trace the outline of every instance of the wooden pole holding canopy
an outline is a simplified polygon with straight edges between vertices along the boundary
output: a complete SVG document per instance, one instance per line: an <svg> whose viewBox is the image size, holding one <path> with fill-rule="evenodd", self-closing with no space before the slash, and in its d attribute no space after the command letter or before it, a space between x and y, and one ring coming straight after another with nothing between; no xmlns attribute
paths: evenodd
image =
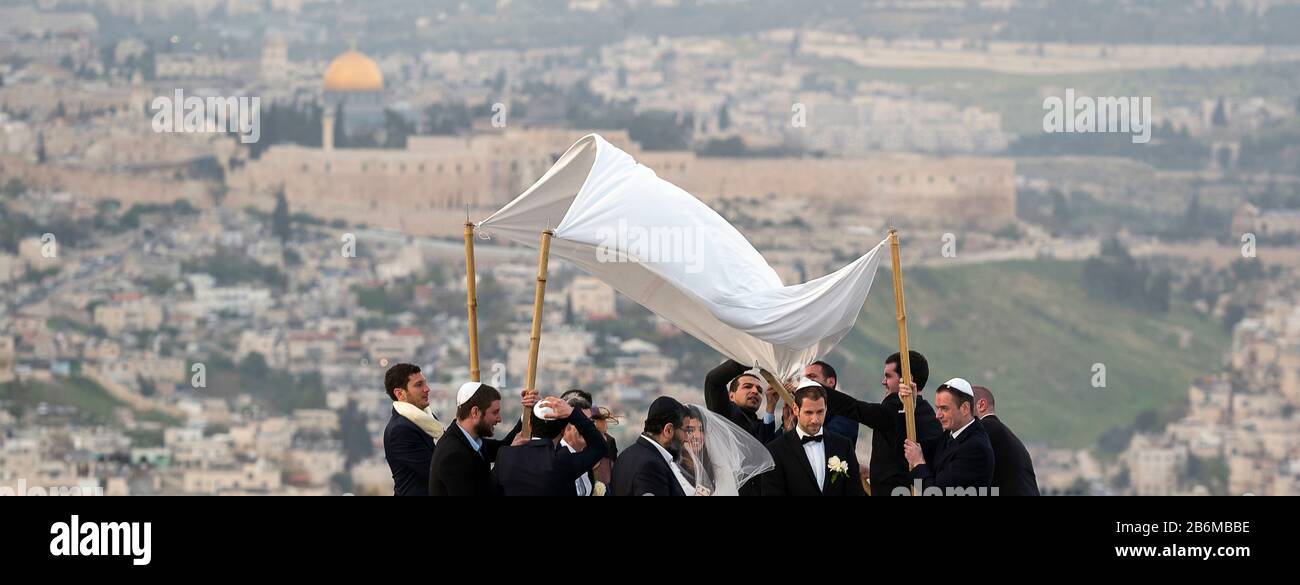
<svg viewBox="0 0 1300 585"><path fill-rule="evenodd" d="M910 367L910 357L906 324L906 318L899 241L897 230L891 226L889 230L889 238L892 263L892 272L899 345L900 384L905 387L912 383L912 375ZM908 440L916 442L915 407L915 396L910 396L902 400L904 408L906 425L906 436ZM913 496L916 491L913 486Z"/></svg>
<svg viewBox="0 0 1300 585"><path fill-rule="evenodd" d="M535 385L540 340L545 288L547 278L549 251L553 231L549 229L542 232L540 244L537 275L536 279L535 296L526 379L524 390L534 389ZM531 436L530 414L525 412L523 417L522 436L526 438Z"/></svg>
<svg viewBox="0 0 1300 585"><path fill-rule="evenodd" d="M466 282L469 341L468 349L470 365L470 381L480 382L480 369L478 347L477 311L475 262L473 242L474 234L474 224L467 220L464 226L464 236L467 278Z"/></svg>
<svg viewBox="0 0 1300 585"><path fill-rule="evenodd" d="M794 398L781 382L778 381L774 375L766 370L761 370L762 375L769 385L775 388L784 403L794 409Z"/></svg>

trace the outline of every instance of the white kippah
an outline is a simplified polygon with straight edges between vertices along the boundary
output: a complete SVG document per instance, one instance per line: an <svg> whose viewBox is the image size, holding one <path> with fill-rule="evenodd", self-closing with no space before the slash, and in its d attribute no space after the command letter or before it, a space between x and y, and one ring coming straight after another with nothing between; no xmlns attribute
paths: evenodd
<svg viewBox="0 0 1300 585"><path fill-rule="evenodd" d="M458 407L466 403L475 395L482 385L480 382L465 382L458 390L456 399Z"/></svg>
<svg viewBox="0 0 1300 585"><path fill-rule="evenodd" d="M542 401L538 401L533 408L533 413L539 418L546 420L551 419L555 417L555 411L552 407L543 405Z"/></svg>
<svg viewBox="0 0 1300 585"><path fill-rule="evenodd" d="M962 378L953 378L944 383L942 386L947 386L969 396L974 397L973 389L969 382Z"/></svg>
<svg viewBox="0 0 1300 585"><path fill-rule="evenodd" d="M808 387L820 387L824 388L821 384L817 382L805 377L801 377L798 385L796 388L796 390Z"/></svg>

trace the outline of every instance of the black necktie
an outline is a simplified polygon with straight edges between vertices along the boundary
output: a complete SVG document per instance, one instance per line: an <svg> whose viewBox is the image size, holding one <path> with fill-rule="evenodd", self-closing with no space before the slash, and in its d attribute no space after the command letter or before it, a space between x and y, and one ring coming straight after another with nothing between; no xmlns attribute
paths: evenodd
<svg viewBox="0 0 1300 585"><path fill-rule="evenodd" d="M801 444L806 444L810 442L822 442L823 438L823 435L818 435L816 436L807 436L801 437Z"/></svg>

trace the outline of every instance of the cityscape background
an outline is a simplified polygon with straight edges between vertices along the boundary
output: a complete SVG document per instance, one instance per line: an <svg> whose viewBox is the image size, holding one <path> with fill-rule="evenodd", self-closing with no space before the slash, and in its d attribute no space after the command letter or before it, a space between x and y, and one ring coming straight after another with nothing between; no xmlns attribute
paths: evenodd
<svg viewBox="0 0 1300 585"><path fill-rule="evenodd" d="M391 494L392 482L380 439L392 406L381 385L387 365L410 361L425 368L435 413L450 421L455 389L468 378L463 224L482 219L531 185L579 136L598 133L729 219L760 250L788 285L827 274L878 243L892 223L902 235L911 346L930 358L932 383L959 376L994 390L1000 417L1030 446L1043 493L1077 495L1300 495L1300 0L563 0L0 0L0 485L101 490L107 494ZM552 260L537 384L547 394L582 387L622 420L609 431L624 446L638 434L649 401L662 394L701 404L703 376L724 357L575 268ZM479 238L476 243L483 379L503 388L505 420L518 416L532 310L536 252ZM879 400L882 360L897 347L891 290L878 281L854 329L826 359L839 370L839 388L860 399ZM1045 99L1076 96L1150 98L1151 141L1136 144L1129 133L1051 133L1044 131ZM231 131L158 132L154 102L178 92L198 98L258 98L259 138L250 144ZM870 452L870 430L860 429L859 458Z"/></svg>

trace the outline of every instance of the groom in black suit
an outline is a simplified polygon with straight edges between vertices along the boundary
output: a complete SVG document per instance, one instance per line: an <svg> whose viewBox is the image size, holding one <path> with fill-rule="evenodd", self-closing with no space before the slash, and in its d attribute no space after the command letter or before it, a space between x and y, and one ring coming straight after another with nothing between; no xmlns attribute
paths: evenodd
<svg viewBox="0 0 1300 585"><path fill-rule="evenodd" d="M686 435L681 429L686 408L672 397L662 396L651 403L645 423L643 434L620 454L614 465L612 481L612 492L614 496L686 496L684 477L673 462L680 451Z"/></svg>
<svg viewBox="0 0 1300 585"><path fill-rule="evenodd" d="M827 393L824 387L812 381L805 381L793 394L796 407L797 427L768 443L767 448L775 461L775 468L762 476L762 496L858 496L865 495L859 476L859 468L853 444L843 436L825 431L823 425L827 413L826 402Z"/></svg>

